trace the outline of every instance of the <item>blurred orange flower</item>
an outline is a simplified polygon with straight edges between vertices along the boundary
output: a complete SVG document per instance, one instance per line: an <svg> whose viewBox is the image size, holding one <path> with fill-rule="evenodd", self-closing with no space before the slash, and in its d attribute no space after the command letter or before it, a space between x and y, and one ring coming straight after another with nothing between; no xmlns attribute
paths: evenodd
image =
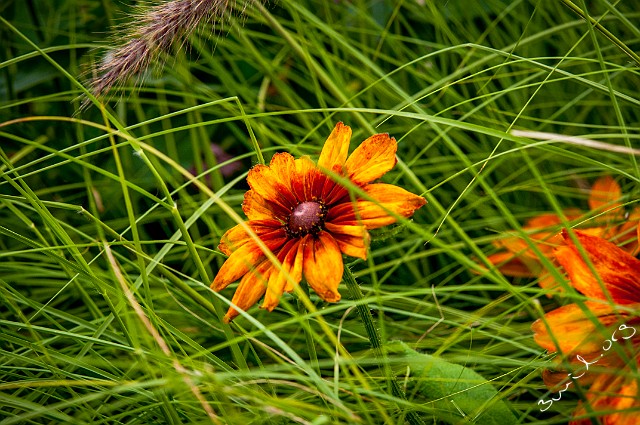
<svg viewBox="0 0 640 425"><path fill-rule="evenodd" d="M633 230L640 220L640 208L636 208L629 216L625 218L622 204L618 201L622 195L621 188L613 178L606 176L596 180L591 188L588 203L591 211L601 212L601 215L588 221L589 227L581 229L583 232L608 239L624 247L627 252L634 253L638 248L638 243ZM540 278L539 285L544 288L559 288L559 284L549 272L542 261L540 255L520 236L509 236L492 242L501 251L488 256L488 260L500 270L506 276ZM559 232L559 228L563 222L563 218L556 214L551 213L539 215L525 222L523 229L529 233L529 237L542 256L555 265L553 250L564 242ZM577 209L568 209L562 212L567 221L576 221L587 214Z"/></svg>
<svg viewBox="0 0 640 425"><path fill-rule="evenodd" d="M343 272L342 254L366 259L369 239L368 230L395 223L398 217L407 218L426 203L425 199L396 186L383 183L371 183L392 169L396 163L397 141L387 134L375 134L367 139L347 158L352 129L339 122L323 146L317 166L307 156L295 160L289 153L276 153L268 166L258 165L251 169L246 179L251 189L244 195L243 210L249 219L246 224L275 256L281 264L280 269L272 263L242 225L237 225L224 234L218 248L228 256L211 285L212 290L219 291L240 278L240 283L231 302L244 310L248 309L264 295L262 307L270 311L276 307L283 292L291 292L304 276L309 285L324 301L335 302L341 298L338 288ZM365 193L364 200L330 177L326 171L349 181ZM224 317L227 323L239 314L232 306Z"/></svg>
<svg viewBox="0 0 640 425"><path fill-rule="evenodd" d="M559 395L571 385L568 375L583 386L590 385L585 394L589 409L581 401L570 424L591 424L587 412L597 412L602 424L640 424L640 399L638 370L640 361L640 260L608 241L581 231L575 231L580 247L575 245L566 230L561 234L566 244L555 249L554 254L558 262L566 271L573 287L590 299L582 305L570 304L549 312L532 324L535 342L550 352L558 352L567 358L572 366L580 366L581 374L551 371L547 370L543 372L544 383L551 389L557 390L564 385ZM640 238L640 226L636 231ZM586 254L587 262L581 252Z"/></svg>

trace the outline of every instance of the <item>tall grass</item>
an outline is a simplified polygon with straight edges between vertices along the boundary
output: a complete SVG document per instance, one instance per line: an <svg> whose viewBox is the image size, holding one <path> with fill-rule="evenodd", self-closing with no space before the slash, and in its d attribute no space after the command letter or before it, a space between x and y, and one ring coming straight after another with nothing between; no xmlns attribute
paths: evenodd
<svg viewBox="0 0 640 425"><path fill-rule="evenodd" d="M513 129L577 136L625 148L636 148L640 125L639 66L625 50L638 51L640 32L635 2L576 1L581 17L560 1L281 1L239 8L223 22L204 21L153 65L81 110L96 65L122 36L108 37L106 33L128 21L134 2L52 0L48 2L11 1L0 4L0 235L0 424L25 423L306 423L489 423L498 402L507 407L519 423L566 423L582 393L566 394L546 412L539 412L538 400L549 395L539 375L550 360L533 341L529 327L543 312L582 296L547 297L536 281L510 278L479 266L494 249L490 243L504 233L524 235L522 222L541 213L586 206L588 185L601 175L611 175L622 185L628 210L638 203L640 169L633 153L514 135ZM328 305L310 293L313 309L287 294L273 313L254 308L227 326L221 321L234 290L213 293L208 287L225 258L216 248L223 233L244 218L240 207L249 168L280 151L315 157L337 120L354 128L353 147L373 133L387 132L398 139L398 165L383 179L426 197L429 203L407 223L374 232L368 261L346 260L365 298L352 300L343 283L343 301ZM495 388L495 395L463 408L448 395L436 397L418 383L438 381L432 375L422 380L395 342L477 372ZM374 355L357 307L370 311L385 348L382 357ZM442 377L444 391L451 387L451 378ZM212 145L230 156L213 154Z"/></svg>

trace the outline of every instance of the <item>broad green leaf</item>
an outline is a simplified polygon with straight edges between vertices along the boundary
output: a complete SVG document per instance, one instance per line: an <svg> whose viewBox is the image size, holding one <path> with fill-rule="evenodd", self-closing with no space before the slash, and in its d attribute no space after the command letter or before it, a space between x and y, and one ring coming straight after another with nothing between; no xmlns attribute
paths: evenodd
<svg viewBox="0 0 640 425"><path fill-rule="evenodd" d="M478 425L507 425L517 423L517 419L491 383L480 375L469 368L456 364L451 363L438 357L420 353L412 349L402 342L395 342L388 347L390 354L401 356L400 365L409 368L409 377L407 395L415 404L421 402L427 407L435 409L436 415L447 423L454 424L472 423Z"/></svg>

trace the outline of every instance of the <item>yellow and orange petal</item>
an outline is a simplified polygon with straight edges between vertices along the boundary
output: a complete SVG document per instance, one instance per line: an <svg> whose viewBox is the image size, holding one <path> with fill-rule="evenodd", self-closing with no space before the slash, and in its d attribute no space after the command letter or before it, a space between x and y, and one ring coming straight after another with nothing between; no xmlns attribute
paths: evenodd
<svg viewBox="0 0 640 425"><path fill-rule="evenodd" d="M257 165L250 170L247 179L250 189L245 195L242 208L250 221L226 231L220 243L219 249L228 256L211 286L215 290L220 290L240 278L240 283L232 301L241 309L248 308L264 296L262 307L270 311L277 306L283 292L291 292L303 277L322 299L329 302L336 302L341 298L338 288L343 272L342 254L366 259L369 242L368 230L394 223L400 218L407 218L427 202L423 198L392 185L370 182L381 177L396 164L397 141L386 133L370 136L348 156L351 128L338 122L324 145L317 166L307 156L295 160L289 153L276 153L268 165ZM228 322L239 314L233 306L224 318ZM279 263L272 265L263 248L270 250ZM256 235L263 242L263 247L254 239ZM250 235L245 226L251 229L255 235ZM363 200L358 196L362 191L365 195ZM346 186L337 182L350 181Z"/></svg>
<svg viewBox="0 0 640 425"><path fill-rule="evenodd" d="M211 285L212 289L219 291L239 279L251 270L255 264L261 263L266 256L256 241L248 237L242 228L237 228L242 225L237 225L225 234L219 246L220 250L226 253L230 252L230 255L220 269ZM286 243L286 234L284 230L280 229L274 229L267 226L255 225L254 231L267 248L272 251L276 251ZM237 238L231 241L229 237Z"/></svg>
<svg viewBox="0 0 640 425"><path fill-rule="evenodd" d="M631 319L627 309L620 309L603 302L585 301L584 306L587 310L587 314L578 304L568 304L545 314L544 318L538 319L532 324L531 328L534 334L534 339L537 344L550 352L558 351L565 355L572 355L578 353L597 356L602 353L602 343L613 334L618 325L625 324L632 326L639 321L636 317ZM640 303L635 307L640 309Z"/></svg>
<svg viewBox="0 0 640 425"><path fill-rule="evenodd" d="M345 166L348 178L356 184L361 186L371 182L381 177L393 168L397 161L395 156L397 149L397 144L395 139L386 134L377 134L368 138L359 146L354 151L347 160Z"/></svg>
<svg viewBox="0 0 640 425"><path fill-rule="evenodd" d="M335 302L339 301L341 297L337 288L342 278L343 268L342 254L336 241L328 232L322 231L317 238L307 235L305 241L303 267L304 277L311 288L324 300L328 302Z"/></svg>
<svg viewBox="0 0 640 425"><path fill-rule="evenodd" d="M254 190L250 190L245 193L242 208L246 216L251 220L273 220L274 213L273 213L270 205L258 194Z"/></svg>
<svg viewBox="0 0 640 425"><path fill-rule="evenodd" d="M226 232L222 237L218 248L227 255L231 255L235 251L248 242L254 240L246 231L247 228L254 232L260 240L267 241L284 237L284 233L281 225L279 221L271 219L266 219L262 220L252 220L235 226Z"/></svg>
<svg viewBox="0 0 640 425"><path fill-rule="evenodd" d="M325 222L325 227L329 233L333 236L339 246L341 251L346 255L357 258L366 259L370 238L369 234L365 226L361 225L341 225L328 222Z"/></svg>
<svg viewBox="0 0 640 425"><path fill-rule="evenodd" d="M295 285L299 284L302 278L302 268L304 244L299 240L292 239L281 249L277 257L283 267L278 271L275 267L268 280L267 289L262 306L262 308L272 311L278 305L280 298L285 290L291 291Z"/></svg>
<svg viewBox="0 0 640 425"><path fill-rule="evenodd" d="M273 213L272 218L281 219L285 217L290 213L290 209L296 205L296 200L292 192L288 186L280 181L281 171L278 167L283 164L279 161L274 161L273 167L260 164L253 167L249 172L247 178L247 182L254 193L263 200L260 202Z"/></svg>
<svg viewBox="0 0 640 425"><path fill-rule="evenodd" d="M345 162L347 158L350 141L352 132L350 127L345 125L341 122L337 123L332 132L326 141L321 152L318 162L318 167L322 170L328 170L338 174L342 173Z"/></svg>
<svg viewBox="0 0 640 425"><path fill-rule="evenodd" d="M327 213L327 222L339 225L362 225L369 229L374 229L392 224L397 221L397 216L410 217L418 209L426 204L426 200L422 197L413 194L397 186L381 183L367 185L364 189L365 193L375 201L362 200L355 204L348 202L338 205Z"/></svg>
<svg viewBox="0 0 640 425"><path fill-rule="evenodd" d="M271 274L274 273L274 269L268 259L264 259L254 268L245 274L240 281L240 283L233 296L232 303L241 309L246 310L257 302L266 292L267 284ZM225 323L228 323L240 313L233 307L230 307L224 318Z"/></svg>
<svg viewBox="0 0 640 425"><path fill-rule="evenodd" d="M294 195L298 200L307 201L311 201L314 196L313 190L315 177L318 173L315 165L309 157L304 156L295 160L295 176L292 182L292 188Z"/></svg>
<svg viewBox="0 0 640 425"><path fill-rule="evenodd" d="M577 248L565 229L563 236L568 245L555 249L555 256L567 273L574 287L588 297L603 300L609 299L603 290L606 290L615 303L620 304L640 303L640 261L612 243L601 238L592 236L580 231L574 231L582 249ZM590 264L588 265L580 250L585 252ZM597 276L592 272L592 268L596 272Z"/></svg>

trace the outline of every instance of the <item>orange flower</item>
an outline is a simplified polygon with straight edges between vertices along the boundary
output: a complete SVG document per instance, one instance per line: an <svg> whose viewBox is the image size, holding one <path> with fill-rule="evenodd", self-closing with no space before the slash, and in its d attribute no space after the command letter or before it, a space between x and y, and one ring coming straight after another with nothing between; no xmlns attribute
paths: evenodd
<svg viewBox="0 0 640 425"><path fill-rule="evenodd" d="M591 189L588 203L591 210L603 213L600 217L588 220L590 227L581 230L587 233L609 239L623 246L627 251L632 253L637 250L638 244L632 229L637 226L640 219L640 208L636 208L625 220L621 202L616 201L622 196L621 188L613 178L607 176L597 179ZM558 283L549 272L540 257L523 238L516 236L510 236L492 242L501 251L488 256L488 260L500 270L505 276L540 278L539 285L544 288L559 287ZM558 246L563 244L563 239L558 231L564 220L557 214L549 213L539 215L525 222L523 229L529 233L529 237L542 256L554 263L553 251ZM562 212L567 221L576 221L587 214L577 209L568 209Z"/></svg>
<svg viewBox="0 0 640 425"><path fill-rule="evenodd" d="M640 261L615 245L601 238L579 231L575 232L581 249L575 245L565 230L562 235L567 245L556 248L554 253L557 260L566 271L573 287L590 299L584 302L585 309L576 304L570 304L549 312L532 324L535 342L550 352L558 351L568 358L570 364L579 366L580 374L571 372L574 379L582 385L591 385L585 394L590 410L581 402L574 413L574 419L571 424L592 424L586 413L593 411L601 415L600 419L603 424L640 424L640 393L638 387L638 369L640 365L640 268ZM571 385L567 372L544 371L543 377L547 386L552 389L564 388L559 395ZM581 250L585 251L588 263L581 254Z"/></svg>
<svg viewBox="0 0 640 425"><path fill-rule="evenodd" d="M340 298L338 288L343 272L342 254L366 259L369 239L368 230L392 224L400 217L407 218L426 203L425 199L394 185L371 182L381 177L395 166L396 140L387 134L377 134L368 138L347 158L351 134L351 128L339 122L323 146L317 166L307 156L295 160L289 153L275 153L269 166L257 165L249 171L247 181L251 189L244 195L243 210L250 220L245 223L272 252L281 264L280 268L275 266L240 224L223 234L219 249L228 256L211 285L213 290L220 291L240 278L240 283L231 302L245 311L264 295L262 307L270 311L276 307L283 292L291 292L304 276L307 282L322 299L329 302L337 302ZM348 180L367 195L363 199L332 179L324 170ZM231 306L225 317L226 323L234 319L239 313Z"/></svg>

